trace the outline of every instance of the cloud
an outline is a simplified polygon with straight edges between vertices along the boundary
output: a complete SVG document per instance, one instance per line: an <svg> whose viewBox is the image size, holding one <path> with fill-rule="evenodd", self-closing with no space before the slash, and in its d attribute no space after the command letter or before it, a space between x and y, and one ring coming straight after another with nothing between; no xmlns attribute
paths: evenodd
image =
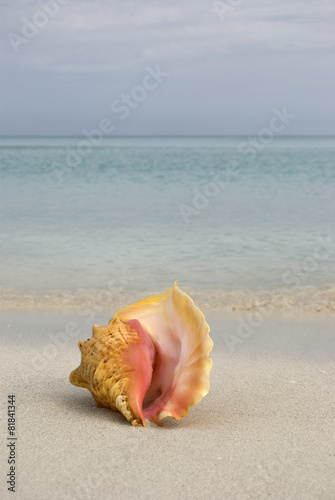
<svg viewBox="0 0 335 500"><path fill-rule="evenodd" d="M67 5L59 6L59 10L27 45L19 47L22 53L21 64L35 68L44 65L46 59L62 72L67 65L69 71L77 71L82 64L83 71L110 69L111 64L120 69L120 61L131 66L136 62L142 65L153 60L181 61L211 54L223 54L237 50L308 50L318 48L334 47L332 24L329 18L330 4L321 5L311 1L304 2L300 1L290 2L263 1L241 2L221 21L210 0L173 2L163 4L154 0L132 1L117 0L112 2L105 0L98 2L70 0ZM44 3L6 1L2 6L4 13L2 21L4 36L2 40L6 65L17 64L6 35L11 31L20 35L24 17L31 21Z"/></svg>
<svg viewBox="0 0 335 500"><path fill-rule="evenodd" d="M329 55L334 48L333 22L334 18L334 3L324 0L318 3L311 0L248 0L235 1L225 0L218 4L211 0L173 0L166 2L155 0L102 0L95 2L88 0L64 0L16 1L6 0L0 4L2 77L4 92L7 97L3 109L9 113L17 97L18 80L25 85L26 100L35 101L38 95L45 95L45 100L56 99L54 112L59 115L59 107L72 110L74 124L83 120L82 110L73 107L78 98L92 102L97 109L136 83L147 65L159 63L173 76L166 85L164 103L158 106L165 117L171 113L169 103L172 99L179 104L174 113L194 114L197 108L201 116L207 108L213 114L213 123L219 123L219 115L225 107L232 123L242 121L242 114L232 116L231 103L244 103L245 109L270 107L284 100L311 100L318 94L324 94L324 99L329 99L328 82L334 78L330 68ZM56 6L54 15L49 15L47 21L27 42L20 44L18 54L14 52L7 34L12 33L22 36L22 26L28 21L40 20L43 25L43 5ZM217 5L236 5L226 10L223 17L218 14ZM28 114L32 112L30 102L24 102L22 108ZM299 96L293 97L300 80L305 87L299 90ZM306 109L311 109L311 102L306 102ZM55 93L63 98L63 107L59 99ZM49 114L53 105L48 101ZM183 115L178 120L187 122ZM258 95L260 87L263 95Z"/></svg>

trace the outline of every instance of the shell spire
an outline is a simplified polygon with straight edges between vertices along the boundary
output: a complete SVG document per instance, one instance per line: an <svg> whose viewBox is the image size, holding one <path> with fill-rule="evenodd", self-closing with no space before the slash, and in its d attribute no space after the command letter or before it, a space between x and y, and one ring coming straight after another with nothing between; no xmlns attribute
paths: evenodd
<svg viewBox="0 0 335 500"><path fill-rule="evenodd" d="M189 407L198 403L209 392L209 376L212 364L209 354L213 345L209 335L209 327L202 312L195 306L191 298L179 289L176 281L173 286L161 295L150 297L118 311L104 328L94 325L92 339L78 343L81 353L81 365L70 374L70 382L74 385L89 389L98 407L107 407L115 411L120 411L133 426L145 426L145 418L159 425L167 415L179 420L188 413Z"/></svg>

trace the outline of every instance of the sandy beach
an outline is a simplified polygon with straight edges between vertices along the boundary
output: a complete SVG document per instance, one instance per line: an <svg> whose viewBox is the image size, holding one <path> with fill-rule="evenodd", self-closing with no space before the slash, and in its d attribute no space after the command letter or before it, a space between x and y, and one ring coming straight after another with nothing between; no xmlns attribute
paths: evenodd
<svg viewBox="0 0 335 500"><path fill-rule="evenodd" d="M89 391L71 386L67 376L79 363L78 340L90 337L90 326L77 316L20 312L1 314L1 371L2 469L1 498L13 498L13 494L7 490L6 475L9 471L7 439L7 396L15 394L16 420L16 497L22 499L169 499L173 498L190 499L313 499L332 500L335 496L335 431L334 427L335 343L333 316L270 316L243 339L242 317L206 314L214 343L210 393L180 421L166 419L162 428L148 422L146 428L132 428L120 414L96 407ZM94 320L99 324L106 324L110 316L102 314Z"/></svg>
<svg viewBox="0 0 335 500"><path fill-rule="evenodd" d="M335 242L334 1L169 1L1 0L0 151L0 430L0 500L314 500L335 500ZM210 342L203 316L192 307L191 300L206 317L213 343L209 393L179 421L166 417L161 427L147 420L145 427L131 426L143 423L141 412L157 422L165 414L180 416L207 391ZM93 325L106 326L114 316L113 325L96 330L91 343ZM123 413L95 406L118 407Z"/></svg>

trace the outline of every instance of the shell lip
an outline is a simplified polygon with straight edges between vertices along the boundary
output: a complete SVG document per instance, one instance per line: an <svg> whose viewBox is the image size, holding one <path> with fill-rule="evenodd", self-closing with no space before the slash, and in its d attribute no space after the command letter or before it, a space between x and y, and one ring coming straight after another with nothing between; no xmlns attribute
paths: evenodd
<svg viewBox="0 0 335 500"><path fill-rule="evenodd" d="M187 380L193 388L193 394L184 398L185 402L178 392L178 383L173 378L176 372L180 374L183 370L180 367L180 356L174 367L173 375L170 386L164 390L160 392L156 398L149 398L148 396L155 381L156 370L156 366L153 367L152 379L142 403L143 416L153 422L160 423L163 418L170 416L179 420L188 413L189 407L197 404L209 391L209 376L213 363L209 356L213 346L213 342L209 335L210 328L205 319L204 315L195 305L192 299L178 288L177 280L172 287L159 296L153 296L148 298L118 312L115 314L125 320L130 313L136 316L137 309L142 307L155 312L157 308L167 301L167 306L171 311L174 307L178 314L182 317L183 309L187 311L186 317L188 322L191 318L193 322L192 326L196 331L201 330L200 338L195 342L193 351L190 354L196 358L194 362L198 366L201 377ZM160 339L155 337L155 333L147 324L144 316L143 328L152 338L156 348L156 359L159 363L160 351L161 348ZM173 405L169 404L169 399L174 397L178 402ZM200 349L200 354L196 352Z"/></svg>

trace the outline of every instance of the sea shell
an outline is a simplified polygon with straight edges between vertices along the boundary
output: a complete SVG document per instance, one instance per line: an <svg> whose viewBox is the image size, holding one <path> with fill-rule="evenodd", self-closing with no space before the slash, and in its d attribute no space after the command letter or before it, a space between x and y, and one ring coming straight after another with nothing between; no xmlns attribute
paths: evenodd
<svg viewBox="0 0 335 500"><path fill-rule="evenodd" d="M121 412L133 426L145 426L145 417L159 425L164 417L171 416L179 420L188 413L189 407L198 403L209 392L209 375L212 365L209 355L213 345L209 335L209 328L204 316L189 296L180 290L176 281L173 286L161 295L149 297L117 312L105 327L93 326L93 334L91 340L78 342L81 353L81 365L70 374L70 382L74 385L89 389L98 407L107 407Z"/></svg>

